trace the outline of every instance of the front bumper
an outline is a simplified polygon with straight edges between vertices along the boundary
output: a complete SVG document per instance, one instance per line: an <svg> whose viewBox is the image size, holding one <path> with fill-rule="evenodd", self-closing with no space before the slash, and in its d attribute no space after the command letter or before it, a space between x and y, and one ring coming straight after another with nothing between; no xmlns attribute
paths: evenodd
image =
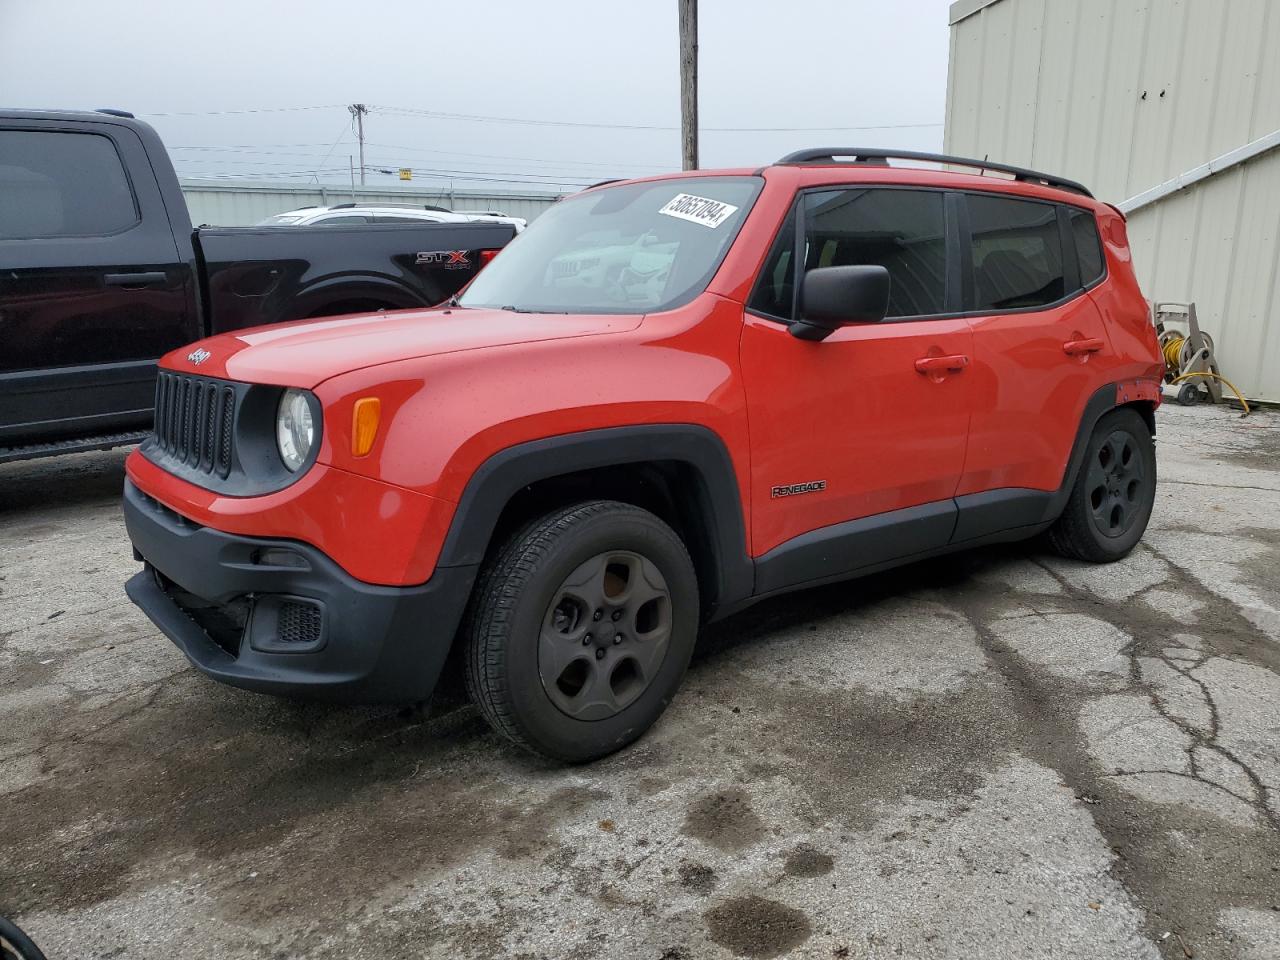
<svg viewBox="0 0 1280 960"><path fill-rule="evenodd" d="M350 576L322 552L302 542L239 536L199 525L170 510L126 479L123 506L127 530L137 555L147 566L125 585L129 596L202 672L225 683L255 691L365 703L410 702L427 698L436 684L461 619L476 571L474 566L437 568L426 584L409 588L369 585Z"/></svg>

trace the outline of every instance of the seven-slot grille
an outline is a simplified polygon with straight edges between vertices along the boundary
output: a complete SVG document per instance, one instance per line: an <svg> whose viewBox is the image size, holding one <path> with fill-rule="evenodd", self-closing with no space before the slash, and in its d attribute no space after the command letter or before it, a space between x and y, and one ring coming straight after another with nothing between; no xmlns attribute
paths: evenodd
<svg viewBox="0 0 1280 960"><path fill-rule="evenodd" d="M162 370L158 373L155 412L154 434L157 443L166 454L195 469L224 478L228 476L233 461L235 393L231 386L217 381L171 373Z"/></svg>

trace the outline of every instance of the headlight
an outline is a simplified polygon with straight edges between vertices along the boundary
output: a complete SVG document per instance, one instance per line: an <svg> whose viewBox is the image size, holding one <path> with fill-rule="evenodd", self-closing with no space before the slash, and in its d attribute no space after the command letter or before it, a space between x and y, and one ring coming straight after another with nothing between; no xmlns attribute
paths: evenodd
<svg viewBox="0 0 1280 960"><path fill-rule="evenodd" d="M310 404L306 392L295 389L286 389L280 401L277 414L276 433L278 450L285 466L292 472L298 471L307 461L311 452L316 433Z"/></svg>

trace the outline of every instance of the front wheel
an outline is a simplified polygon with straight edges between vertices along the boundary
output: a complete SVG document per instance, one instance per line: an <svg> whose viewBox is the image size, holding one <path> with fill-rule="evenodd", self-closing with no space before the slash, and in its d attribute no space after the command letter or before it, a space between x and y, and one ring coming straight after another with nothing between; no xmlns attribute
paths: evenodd
<svg viewBox="0 0 1280 960"><path fill-rule="evenodd" d="M518 745L561 761L584 762L610 754L641 736L666 709L683 677L693 649L699 623L697 579L689 555L677 534L657 516L629 504L594 500L549 513L522 529L485 565L468 615L466 673L468 693L492 727Z"/></svg>
<svg viewBox="0 0 1280 960"><path fill-rule="evenodd" d="M1125 557L1142 537L1153 509L1157 474L1154 444L1147 422L1134 409L1120 408L1099 419L1090 438L1084 459L1063 512L1049 532L1049 544L1063 556L1098 563L1111 562Z"/></svg>

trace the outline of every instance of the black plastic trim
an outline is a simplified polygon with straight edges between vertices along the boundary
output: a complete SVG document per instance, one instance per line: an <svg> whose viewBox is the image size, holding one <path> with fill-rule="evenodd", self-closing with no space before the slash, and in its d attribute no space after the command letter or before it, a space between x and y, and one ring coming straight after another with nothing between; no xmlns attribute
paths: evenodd
<svg viewBox="0 0 1280 960"><path fill-rule="evenodd" d="M958 516L954 499L929 503L840 523L806 533L787 541L756 560L756 594L769 594L814 582L851 576L864 567L871 567L905 556L943 547L950 539Z"/></svg>
<svg viewBox="0 0 1280 960"><path fill-rule="evenodd" d="M136 552L148 565L125 585L128 595L203 673L230 685L273 694L300 694L347 702L412 702L429 696L443 668L475 577L475 565L440 569L423 586L395 587L364 583L350 576L320 550L302 542L236 536L194 523L153 500L126 478L123 505L126 528ZM287 598L301 598L323 606L323 641L304 652L283 652L251 631L270 630L275 619L250 617L235 656L214 640L162 585L167 581L203 602L220 607L235 604L269 605ZM306 559L305 567L261 564L263 549L287 550Z"/></svg>
<svg viewBox="0 0 1280 960"><path fill-rule="evenodd" d="M673 461L691 466L700 480L699 488L688 492L697 498L697 513L709 523L717 577L715 595L705 598L709 610L750 597L753 586L753 569L747 548L744 517L735 468L723 441L707 427L689 424L660 424L611 428L557 436L520 444L493 455L476 470L463 492L441 551L438 567L473 566L483 561L502 512L516 492L533 483L589 469L635 463Z"/></svg>
<svg viewBox="0 0 1280 960"><path fill-rule="evenodd" d="M1057 203L1055 212L1059 233L1059 238L1064 277L1064 288L1068 290L1083 291L1084 287L1080 279L1080 273L1077 249L1069 222L1069 215L1065 206Z"/></svg>
<svg viewBox="0 0 1280 960"><path fill-rule="evenodd" d="M1004 488L956 497L954 501L958 510L957 522L952 538L953 543L960 544L1018 528L1036 526L1044 521L1055 496L1054 492L1023 488Z"/></svg>

